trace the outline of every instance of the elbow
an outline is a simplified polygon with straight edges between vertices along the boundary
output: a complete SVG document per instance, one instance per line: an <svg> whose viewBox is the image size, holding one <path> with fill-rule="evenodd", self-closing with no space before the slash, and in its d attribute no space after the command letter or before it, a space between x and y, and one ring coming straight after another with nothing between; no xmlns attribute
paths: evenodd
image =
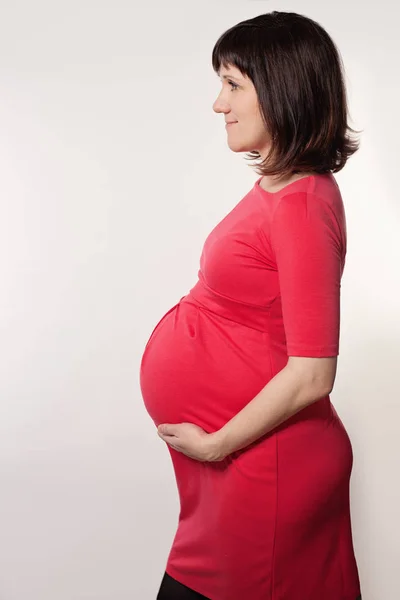
<svg viewBox="0 0 400 600"><path fill-rule="evenodd" d="M312 377L308 379L308 384L313 391L313 396L314 394L316 400L324 398L330 395L332 391L334 386L334 382L331 378L317 377Z"/></svg>
<svg viewBox="0 0 400 600"><path fill-rule="evenodd" d="M332 393L333 389L333 384L325 388L325 392L324 390L323 395L322 397L324 397L328 396Z"/></svg>
<svg viewBox="0 0 400 600"><path fill-rule="evenodd" d="M328 397L332 393L333 386L322 385L322 383L314 381L315 382L308 381L308 384L304 381L303 392L304 405L306 406L310 405L318 401Z"/></svg>
<svg viewBox="0 0 400 600"><path fill-rule="evenodd" d="M314 386L313 386L319 399L323 398L330 395L333 389L334 385L334 381L330 378L326 379L316 379L314 382Z"/></svg>

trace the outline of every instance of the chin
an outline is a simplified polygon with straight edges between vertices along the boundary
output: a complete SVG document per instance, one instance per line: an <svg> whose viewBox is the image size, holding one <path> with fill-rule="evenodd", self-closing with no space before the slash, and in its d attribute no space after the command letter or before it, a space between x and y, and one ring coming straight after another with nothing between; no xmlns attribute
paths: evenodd
<svg viewBox="0 0 400 600"><path fill-rule="evenodd" d="M228 140L228 147L234 152L246 152L250 151L248 145L242 143L231 141L233 140Z"/></svg>

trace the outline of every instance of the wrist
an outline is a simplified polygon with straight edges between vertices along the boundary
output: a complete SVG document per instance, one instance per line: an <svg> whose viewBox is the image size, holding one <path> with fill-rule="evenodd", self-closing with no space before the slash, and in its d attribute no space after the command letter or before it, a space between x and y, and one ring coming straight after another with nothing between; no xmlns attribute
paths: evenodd
<svg viewBox="0 0 400 600"><path fill-rule="evenodd" d="M224 428L222 428L211 434L212 437L211 442L211 447L212 461L221 461L225 459L230 453L228 447L225 433Z"/></svg>

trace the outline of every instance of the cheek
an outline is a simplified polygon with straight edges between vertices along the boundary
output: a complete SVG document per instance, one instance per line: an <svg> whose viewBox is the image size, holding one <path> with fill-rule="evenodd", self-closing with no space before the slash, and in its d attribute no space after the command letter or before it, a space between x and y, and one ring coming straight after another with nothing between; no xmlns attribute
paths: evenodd
<svg viewBox="0 0 400 600"><path fill-rule="evenodd" d="M246 123L245 129L246 133L253 139L257 140L261 140L265 143L269 138L264 124L256 115L251 119L247 120L247 125Z"/></svg>
<svg viewBox="0 0 400 600"><path fill-rule="evenodd" d="M264 122L260 116L258 116L255 120L255 129L256 135L260 138L262 138L264 142L269 141L270 141L270 136L268 132L267 128Z"/></svg>

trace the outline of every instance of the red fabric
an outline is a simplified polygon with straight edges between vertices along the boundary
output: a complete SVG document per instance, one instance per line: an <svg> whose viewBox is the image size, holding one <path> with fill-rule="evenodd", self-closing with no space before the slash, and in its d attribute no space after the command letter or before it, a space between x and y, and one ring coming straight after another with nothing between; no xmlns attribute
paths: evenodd
<svg viewBox="0 0 400 600"><path fill-rule="evenodd" d="M140 383L145 407L155 424L193 422L209 432L218 430L247 404L285 365L290 355L317 357L334 356L339 354L340 282L346 255L346 220L340 191L332 174L309 176L291 183L278 193L265 192L258 182L209 234L203 246L197 283L157 324L146 345L140 365ZM213 600L356 600L361 591L353 548L349 498L349 486L353 460L351 441L328 396L301 411L252 444L217 463L198 462L170 448L180 499L179 522L165 570L181 583Z"/></svg>

